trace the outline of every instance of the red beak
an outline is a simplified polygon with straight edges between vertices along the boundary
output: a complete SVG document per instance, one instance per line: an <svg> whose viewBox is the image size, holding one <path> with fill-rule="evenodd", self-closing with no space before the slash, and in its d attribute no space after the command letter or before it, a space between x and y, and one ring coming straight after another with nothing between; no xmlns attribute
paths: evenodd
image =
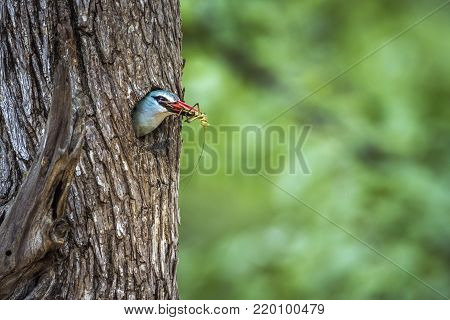
<svg viewBox="0 0 450 320"><path fill-rule="evenodd" d="M173 112L183 114L183 112L186 113L190 113L194 112L198 113L199 111L199 110L192 106L191 106L180 100L169 104L170 106L173 110Z"/></svg>

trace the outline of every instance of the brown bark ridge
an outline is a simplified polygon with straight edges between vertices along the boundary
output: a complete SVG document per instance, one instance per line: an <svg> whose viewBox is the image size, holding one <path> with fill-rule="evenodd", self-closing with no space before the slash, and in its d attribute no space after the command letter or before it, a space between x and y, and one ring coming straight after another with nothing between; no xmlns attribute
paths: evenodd
<svg viewBox="0 0 450 320"><path fill-rule="evenodd" d="M0 225L1 236L0 255L0 298L24 299L178 299L176 276L179 219L178 196L180 140L180 120L171 116L156 130L142 139L136 138L131 125L130 110L154 86L165 88L181 95L181 34L179 4L177 0L133 1L71 0L65 1L44 0L32 1L2 0L0 4ZM75 115L83 113L85 138L74 170L80 133L75 120L70 120L71 104ZM33 174L53 165L57 170L50 185L37 183ZM39 203L38 218L14 208L27 202ZM49 130L55 110L59 110L59 131ZM30 217L26 224L16 229L7 228L26 216ZM41 187L24 192L29 182ZM51 197L27 197L44 191ZM44 156L49 145L53 145L48 158ZM65 67L57 67L59 61L66 61ZM70 173L74 171L75 177L70 185ZM58 103L64 97L72 103ZM20 246L25 240L33 246ZM17 230L26 230L22 238ZM65 104L67 112L60 112Z"/></svg>

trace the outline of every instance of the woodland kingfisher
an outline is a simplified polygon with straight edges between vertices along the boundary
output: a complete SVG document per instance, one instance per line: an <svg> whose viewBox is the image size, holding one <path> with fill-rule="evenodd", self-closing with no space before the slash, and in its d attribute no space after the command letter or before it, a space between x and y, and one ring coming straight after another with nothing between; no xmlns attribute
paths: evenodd
<svg viewBox="0 0 450 320"><path fill-rule="evenodd" d="M182 101L176 94L160 89L150 91L142 100L140 100L137 104L132 113L132 118L133 126L137 136L141 137L151 132L159 126L160 124L167 116L175 114L185 116L190 116L193 112L198 114L198 110Z"/></svg>

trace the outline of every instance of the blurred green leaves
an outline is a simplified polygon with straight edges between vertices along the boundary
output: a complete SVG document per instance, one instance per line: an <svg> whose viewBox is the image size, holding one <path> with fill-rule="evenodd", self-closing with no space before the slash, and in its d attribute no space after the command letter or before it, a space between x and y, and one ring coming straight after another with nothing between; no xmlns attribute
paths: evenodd
<svg viewBox="0 0 450 320"><path fill-rule="evenodd" d="M450 227L450 170L450 76L449 5L354 69L274 122L278 125L312 125L312 131L303 151L313 174L281 175L270 178L444 294L449 296ZM195 175L181 183L181 227L179 281L182 298L225 299L404 299L411 298L434 299L442 297L378 256L259 177L240 174L226 175L220 170L215 176ZM184 77L187 102L200 102L212 125L229 124L264 124L385 41L443 3L439 1L349 1L327 0L316 1L222 0L181 0L184 34L183 55L187 60ZM221 154L227 153L228 141L216 146Z"/></svg>

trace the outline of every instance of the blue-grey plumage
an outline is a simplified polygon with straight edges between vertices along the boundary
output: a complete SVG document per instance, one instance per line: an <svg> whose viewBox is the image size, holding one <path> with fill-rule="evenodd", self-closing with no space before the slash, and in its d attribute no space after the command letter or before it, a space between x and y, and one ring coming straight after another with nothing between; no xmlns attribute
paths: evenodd
<svg viewBox="0 0 450 320"><path fill-rule="evenodd" d="M137 103L132 115L133 126L137 136L140 137L145 135L151 132L158 127L163 120L169 115L178 113L183 110L178 108L180 100L178 96L170 92L163 90L153 90Z"/></svg>

